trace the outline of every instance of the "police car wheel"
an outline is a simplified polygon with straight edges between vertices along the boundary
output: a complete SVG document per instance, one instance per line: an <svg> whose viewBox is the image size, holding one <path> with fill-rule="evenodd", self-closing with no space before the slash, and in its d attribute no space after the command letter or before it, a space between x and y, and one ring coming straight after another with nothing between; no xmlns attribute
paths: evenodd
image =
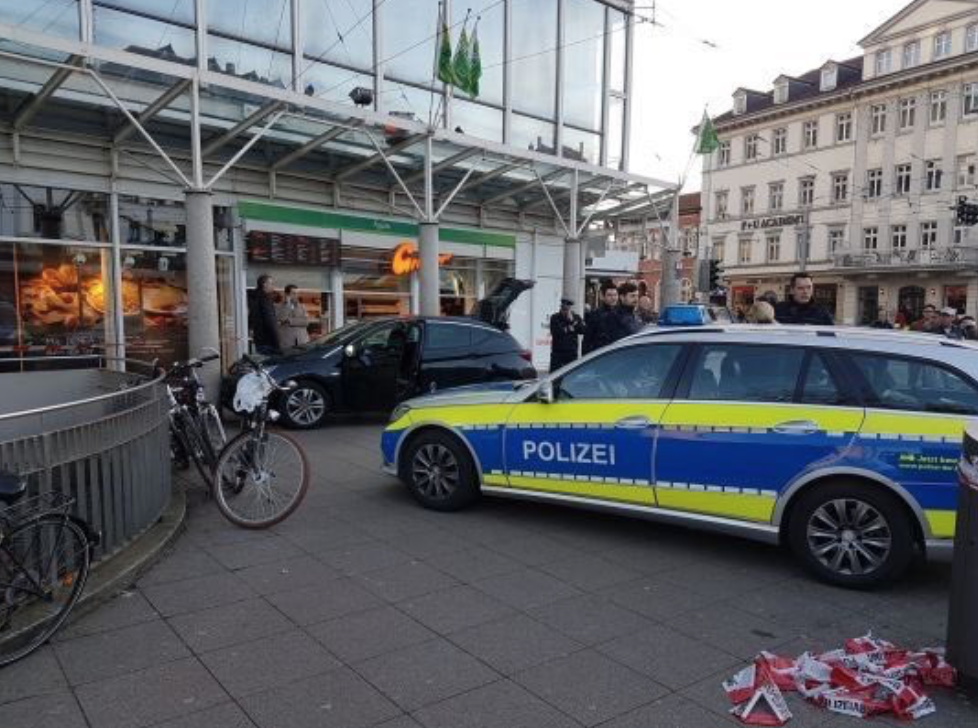
<svg viewBox="0 0 978 728"><path fill-rule="evenodd" d="M791 518L789 540L793 551L808 569L824 581L842 586L861 588L872 587L896 579L906 570L912 560L914 549L914 533L906 509L895 497L885 491L873 492L872 487L843 483L833 483L821 486L803 495Z"/></svg>
<svg viewBox="0 0 978 728"><path fill-rule="evenodd" d="M457 510L469 504L478 497L479 491L474 467L468 454L461 443L451 436L440 432L420 433L411 444L403 468L404 478L412 495L424 506L431 509L443 511Z"/></svg>

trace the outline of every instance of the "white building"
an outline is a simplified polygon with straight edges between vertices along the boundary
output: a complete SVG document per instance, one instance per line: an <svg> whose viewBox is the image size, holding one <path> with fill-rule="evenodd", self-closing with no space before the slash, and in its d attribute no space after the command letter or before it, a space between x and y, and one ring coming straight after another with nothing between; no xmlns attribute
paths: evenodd
<svg viewBox="0 0 978 728"><path fill-rule="evenodd" d="M779 75L766 93L742 88L733 93L733 109L715 120L721 147L704 162L705 252L722 261L733 307L771 290L782 296L792 273L803 268L812 273L817 298L833 312L840 323L857 324L874 320L880 307L892 318L901 310L916 319L925 304L950 305L973 315L978 311L978 231L955 227L953 205L959 195L974 198L978 155L978 3L971 0L916 0L860 41L863 56L826 64L799 76Z"/></svg>

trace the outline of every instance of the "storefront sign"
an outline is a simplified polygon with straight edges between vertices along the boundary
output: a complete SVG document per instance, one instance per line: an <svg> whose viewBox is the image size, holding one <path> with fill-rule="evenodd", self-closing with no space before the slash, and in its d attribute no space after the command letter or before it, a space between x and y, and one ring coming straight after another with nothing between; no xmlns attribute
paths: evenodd
<svg viewBox="0 0 978 728"><path fill-rule="evenodd" d="M393 250L390 268L391 272L395 275L407 275L420 269L420 257L418 252L413 243L407 242L402 242ZM443 253L438 255L438 265L444 265L450 262L454 256L450 253Z"/></svg>
<svg viewBox="0 0 978 728"><path fill-rule="evenodd" d="M331 267L339 267L340 255L340 240L333 238L324 238L291 234L250 231L246 239L247 258L250 262L300 266Z"/></svg>
<svg viewBox="0 0 978 728"><path fill-rule="evenodd" d="M742 221L741 226L741 231L778 227L785 227L804 224L806 217L802 214L794 214L752 219Z"/></svg>

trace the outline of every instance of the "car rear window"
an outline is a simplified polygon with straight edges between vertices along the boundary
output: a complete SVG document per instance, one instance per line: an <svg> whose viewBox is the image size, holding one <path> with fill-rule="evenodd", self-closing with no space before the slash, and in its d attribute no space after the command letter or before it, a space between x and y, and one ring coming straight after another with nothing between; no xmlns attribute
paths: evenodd
<svg viewBox="0 0 978 728"><path fill-rule="evenodd" d="M473 327L462 324L428 323L425 348L430 352L440 352L460 350L467 351L471 349Z"/></svg>
<svg viewBox="0 0 978 728"><path fill-rule="evenodd" d="M915 359L886 355L855 353L851 356L864 383L864 395L869 406L890 409L970 415L978 414L978 389L963 376L944 366Z"/></svg>

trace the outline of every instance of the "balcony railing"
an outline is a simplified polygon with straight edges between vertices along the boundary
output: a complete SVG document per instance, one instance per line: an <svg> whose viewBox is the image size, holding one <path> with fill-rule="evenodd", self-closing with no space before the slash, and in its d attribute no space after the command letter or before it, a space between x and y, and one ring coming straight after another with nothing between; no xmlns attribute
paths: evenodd
<svg viewBox="0 0 978 728"><path fill-rule="evenodd" d="M978 262L978 247L952 246L948 247L929 249L840 251L834 254L835 266L843 268L862 268L887 269L900 267L923 268L963 268L975 266Z"/></svg>

